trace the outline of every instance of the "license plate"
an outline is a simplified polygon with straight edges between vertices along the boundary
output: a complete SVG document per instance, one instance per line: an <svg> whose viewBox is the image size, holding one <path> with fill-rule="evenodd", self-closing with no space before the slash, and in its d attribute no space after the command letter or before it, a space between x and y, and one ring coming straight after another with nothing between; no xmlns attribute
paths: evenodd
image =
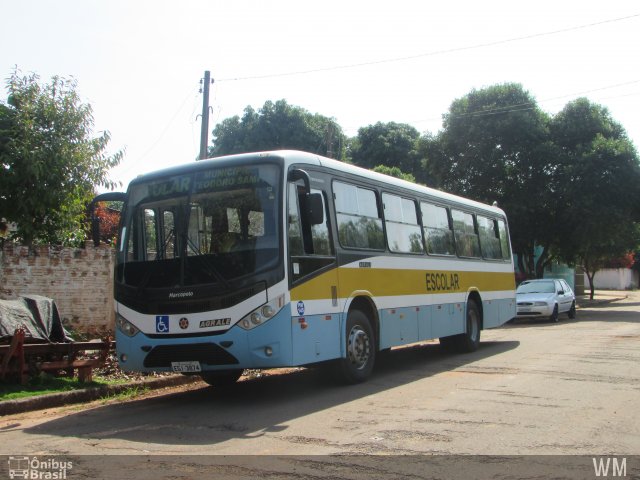
<svg viewBox="0 0 640 480"><path fill-rule="evenodd" d="M174 372L180 373L184 373L201 372L201 367L199 361L182 361L180 362L172 362L171 365Z"/></svg>
<svg viewBox="0 0 640 480"><path fill-rule="evenodd" d="M529 312L531 311L531 307L520 307L519 309L518 307L518 312Z"/></svg>

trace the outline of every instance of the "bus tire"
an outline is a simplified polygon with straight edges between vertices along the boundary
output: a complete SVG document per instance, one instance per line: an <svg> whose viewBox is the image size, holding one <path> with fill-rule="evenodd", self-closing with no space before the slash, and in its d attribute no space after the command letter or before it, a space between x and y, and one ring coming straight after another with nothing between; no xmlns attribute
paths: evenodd
<svg viewBox="0 0 640 480"><path fill-rule="evenodd" d="M337 374L338 378L344 383L349 384L354 384L363 382L371 375L375 361L375 354L376 352L375 341L370 321L362 311L356 309L349 312L346 323L345 332L345 340L346 354L344 358L338 359L336 366Z"/></svg>
<svg viewBox="0 0 640 480"><path fill-rule="evenodd" d="M445 351L452 352L469 353L477 350L480 342L481 320L480 313L477 305L474 300L469 300L466 309L466 316L465 333L439 338L440 345Z"/></svg>
<svg viewBox="0 0 640 480"><path fill-rule="evenodd" d="M243 372L243 369L230 369L232 370L227 370L204 372L200 374L202 380L211 386L218 387L222 387L229 386L235 383L239 379Z"/></svg>
<svg viewBox="0 0 640 480"><path fill-rule="evenodd" d="M481 331L481 316L479 308L474 300L469 300L466 309L466 328L465 333L458 336L458 350L464 353L474 352L479 348Z"/></svg>

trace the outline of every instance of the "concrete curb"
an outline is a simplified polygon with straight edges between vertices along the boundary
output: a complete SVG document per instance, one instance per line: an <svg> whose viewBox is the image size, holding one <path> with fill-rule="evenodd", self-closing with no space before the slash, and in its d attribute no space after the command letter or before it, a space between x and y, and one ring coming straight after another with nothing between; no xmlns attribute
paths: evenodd
<svg viewBox="0 0 640 480"><path fill-rule="evenodd" d="M193 383L200 380L199 376L172 375L170 376L133 382L124 384L112 385L82 389L36 396L15 400L8 400L0 402L0 416L50 408L71 404L87 402L105 397L111 395L116 395L129 389L137 387L143 389L155 389L178 386Z"/></svg>

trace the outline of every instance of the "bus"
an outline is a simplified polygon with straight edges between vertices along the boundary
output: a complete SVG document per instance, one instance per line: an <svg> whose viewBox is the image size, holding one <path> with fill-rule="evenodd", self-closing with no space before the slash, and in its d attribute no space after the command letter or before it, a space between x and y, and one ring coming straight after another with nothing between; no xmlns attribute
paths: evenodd
<svg viewBox="0 0 640 480"><path fill-rule="evenodd" d="M114 283L117 358L123 371L195 373L212 386L235 383L244 370L324 364L346 383L359 383L370 377L377 355L394 347L437 339L447 349L468 352L478 349L481 330L500 326L516 316L514 269L506 215L501 209L314 154L296 151L275 151L218 157L139 176L131 182L126 192L111 192L97 196L93 202L118 200L123 202L116 252Z"/></svg>

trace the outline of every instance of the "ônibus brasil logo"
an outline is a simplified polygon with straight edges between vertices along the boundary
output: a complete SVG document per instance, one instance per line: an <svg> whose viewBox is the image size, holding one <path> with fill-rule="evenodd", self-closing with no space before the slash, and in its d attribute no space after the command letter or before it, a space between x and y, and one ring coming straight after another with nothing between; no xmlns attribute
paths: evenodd
<svg viewBox="0 0 640 480"><path fill-rule="evenodd" d="M56 480L64 480L68 478L68 473L73 467L73 462L69 461L63 461L53 458L39 459L38 457L18 456L10 456L8 460L9 474L9 478L13 479Z"/></svg>

